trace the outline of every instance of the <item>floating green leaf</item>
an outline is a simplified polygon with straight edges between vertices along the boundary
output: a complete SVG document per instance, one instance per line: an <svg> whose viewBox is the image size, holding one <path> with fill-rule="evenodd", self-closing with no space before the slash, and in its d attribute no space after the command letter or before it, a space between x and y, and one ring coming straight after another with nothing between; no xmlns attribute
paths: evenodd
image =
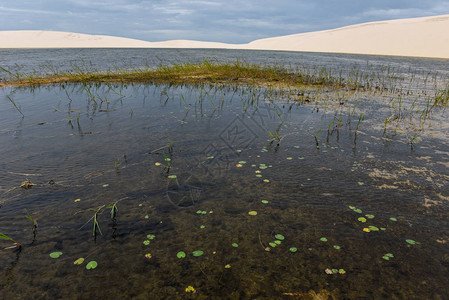
<svg viewBox="0 0 449 300"><path fill-rule="evenodd" d="M246 164L246 161L240 161L237 163L242 164Z"/></svg>
<svg viewBox="0 0 449 300"><path fill-rule="evenodd" d="M147 235L147 237L149 240L153 240L155 237L156 236L152 234L148 234L150 235Z"/></svg>
<svg viewBox="0 0 449 300"><path fill-rule="evenodd" d="M149 219L149 215L147 215L143 218L148 219Z"/></svg>
<svg viewBox="0 0 449 300"><path fill-rule="evenodd" d="M277 244L273 242L270 242L269 245L274 248L275 246L276 248Z"/></svg>
<svg viewBox="0 0 449 300"><path fill-rule="evenodd" d="M343 269L339 269L338 272L340 274L344 274L347 272Z"/></svg>
<svg viewBox="0 0 449 300"><path fill-rule="evenodd" d="M293 253L297 252L297 248L295 247L291 247L289 250Z"/></svg>
<svg viewBox="0 0 449 300"><path fill-rule="evenodd" d="M397 220L397 218L392 217L390 218L388 219L394 222L398 221Z"/></svg>
<svg viewBox="0 0 449 300"><path fill-rule="evenodd" d="M373 219L375 216L370 214L366 214L368 215L364 215L369 219Z"/></svg>
<svg viewBox="0 0 449 300"><path fill-rule="evenodd" d="M359 221L363 223L365 223L367 221L366 218L362 217L359 217L358 220Z"/></svg>
<svg viewBox="0 0 449 300"><path fill-rule="evenodd" d="M256 216L257 215L257 211L249 211L248 214L252 216Z"/></svg>
<svg viewBox="0 0 449 300"><path fill-rule="evenodd" d="M258 178L262 178L263 176L260 174L259 174L254 175Z"/></svg>
<svg viewBox="0 0 449 300"><path fill-rule="evenodd" d="M178 177L175 175L169 175L168 178L171 179L175 179Z"/></svg>
<svg viewBox="0 0 449 300"><path fill-rule="evenodd" d="M406 242L411 245L419 244L419 242L413 241L415 240L407 239Z"/></svg>
<svg viewBox="0 0 449 300"><path fill-rule="evenodd" d="M279 240L275 240L274 242L278 245L280 245L282 242Z"/></svg>
<svg viewBox="0 0 449 300"><path fill-rule="evenodd" d="M232 246L236 248L239 246L237 243L233 243Z"/></svg>
<svg viewBox="0 0 449 300"><path fill-rule="evenodd" d="M286 238L284 236L280 234L276 234L275 237L275 238L279 240L283 240Z"/></svg>
<svg viewBox="0 0 449 300"><path fill-rule="evenodd" d="M205 253L203 251L199 250L195 251L192 252L193 256L198 257L203 255Z"/></svg>
<svg viewBox="0 0 449 300"><path fill-rule="evenodd" d="M202 211L202 212L200 213L204 215L208 213L206 211Z"/></svg>
<svg viewBox="0 0 449 300"><path fill-rule="evenodd" d="M81 258L77 259L74 263L75 265L79 265L83 263L84 262L84 258Z"/></svg>
<svg viewBox="0 0 449 300"><path fill-rule="evenodd" d="M339 270L337 269L332 269L332 272L335 274L339 273Z"/></svg>
<svg viewBox="0 0 449 300"><path fill-rule="evenodd" d="M320 237L320 241L325 242L329 241L328 240L326 237L322 237L321 239Z"/></svg>
<svg viewBox="0 0 449 300"><path fill-rule="evenodd" d="M110 186L108 185L110 184L105 184L101 186L105 188Z"/></svg>
<svg viewBox="0 0 449 300"><path fill-rule="evenodd" d="M202 212L203 211L199 210L195 213L200 214L202 214Z"/></svg>
<svg viewBox="0 0 449 300"><path fill-rule="evenodd" d="M144 245L149 245L150 243L150 241L148 240L146 240L144 241L143 242Z"/></svg>
<svg viewBox="0 0 449 300"><path fill-rule="evenodd" d="M368 228L372 231L379 231L379 228L375 226L369 226Z"/></svg>
<svg viewBox="0 0 449 300"><path fill-rule="evenodd" d="M180 259L183 258L187 257L186 256L185 252L181 251L177 253L177 257Z"/></svg>
<svg viewBox="0 0 449 300"><path fill-rule="evenodd" d="M342 248L341 247L337 245L334 245L333 247L338 250Z"/></svg>
<svg viewBox="0 0 449 300"><path fill-rule="evenodd" d="M264 204L268 204L270 202L266 200L264 200L260 201Z"/></svg>
<svg viewBox="0 0 449 300"><path fill-rule="evenodd" d="M395 256L391 253L387 253L387 254L384 255L391 258L392 258Z"/></svg>
<svg viewBox="0 0 449 300"><path fill-rule="evenodd" d="M360 186L364 185L364 183L359 181L358 184Z"/></svg>
<svg viewBox="0 0 449 300"><path fill-rule="evenodd" d="M290 157L285 158L288 160L292 160L294 158Z"/></svg>
<svg viewBox="0 0 449 300"><path fill-rule="evenodd" d="M50 252L50 257L55 259L60 257L63 253L61 252L52 252L51 254Z"/></svg>
<svg viewBox="0 0 449 300"><path fill-rule="evenodd" d="M380 230L385 231L386 231L386 228L382 227L381 226Z"/></svg>
<svg viewBox="0 0 449 300"><path fill-rule="evenodd" d="M204 229L205 227L205 225L201 225L200 228L200 229Z"/></svg>
<svg viewBox="0 0 449 300"><path fill-rule="evenodd" d="M90 270L91 269L95 269L98 265L96 261L91 261L86 265L86 269Z"/></svg>
<svg viewBox="0 0 449 300"><path fill-rule="evenodd" d="M267 179L262 180L266 183L269 183L271 181Z"/></svg>
<svg viewBox="0 0 449 300"><path fill-rule="evenodd" d="M382 257L383 259L388 261L389 259L390 261L390 257L389 257L385 255L385 256Z"/></svg>
<svg viewBox="0 0 449 300"><path fill-rule="evenodd" d="M362 212L362 210L358 209L354 209L354 212L361 214Z"/></svg>

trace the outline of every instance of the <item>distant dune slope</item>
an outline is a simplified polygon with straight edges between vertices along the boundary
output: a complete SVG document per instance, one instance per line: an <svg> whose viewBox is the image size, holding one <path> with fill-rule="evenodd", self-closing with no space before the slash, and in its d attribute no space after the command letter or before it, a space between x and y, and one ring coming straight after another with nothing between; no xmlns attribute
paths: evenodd
<svg viewBox="0 0 449 300"><path fill-rule="evenodd" d="M0 48L214 48L237 49L274 50L366 54L443 58L449 59L449 15L440 15L442 16L395 20L367 23L329 30L306 33L256 40L247 44L231 44L182 40L176 40L160 42L150 42L126 38L51 31L0 31Z"/></svg>
<svg viewBox="0 0 449 300"><path fill-rule="evenodd" d="M247 48L252 49L261 49L342 53L366 54L389 55L444 58L449 58L449 15L442 16L394 20L361 24L336 29L257 40L249 43Z"/></svg>

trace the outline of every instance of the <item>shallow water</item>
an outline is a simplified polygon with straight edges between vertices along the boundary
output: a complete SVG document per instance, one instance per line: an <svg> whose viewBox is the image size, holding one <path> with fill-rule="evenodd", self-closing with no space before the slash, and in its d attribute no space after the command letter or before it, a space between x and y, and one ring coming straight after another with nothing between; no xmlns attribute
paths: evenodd
<svg viewBox="0 0 449 300"><path fill-rule="evenodd" d="M50 299L133 298L276 298L291 295L301 298L316 294L352 299L369 298L430 299L446 298L449 293L448 208L449 150L445 107L435 110L412 148L408 127L418 126L415 119L389 127L385 135L382 122L393 108L384 94L362 93L352 94L342 106L333 93L321 95L323 101L301 104L284 96L252 89L171 87L139 85L90 87L99 105L92 102L82 85L50 86L33 89L4 88L0 92L0 231L24 245L21 249L0 250L0 290L4 298ZM98 221L102 234L93 235L93 215L99 207ZM343 119L342 127L327 131L331 120ZM39 226L35 236L25 210L37 221ZM36 184L30 189L18 188L26 178ZM111 219L109 206L116 203L118 209L116 217ZM85 269L90 260L99 264L95 270ZM56 250L63 253L58 259L48 256ZM282 141L273 140L269 133L277 132ZM25 117L8 100L8 96L15 101ZM205 253L197 258L191 253L199 249ZM86 260L80 265L73 264L80 257ZM170 159L169 171L162 164L168 165L163 155ZM176 257L181 250L187 254L185 258ZM12 243L0 240L3 249ZM362 113L366 116L356 127ZM190 285L195 293L185 291Z"/></svg>

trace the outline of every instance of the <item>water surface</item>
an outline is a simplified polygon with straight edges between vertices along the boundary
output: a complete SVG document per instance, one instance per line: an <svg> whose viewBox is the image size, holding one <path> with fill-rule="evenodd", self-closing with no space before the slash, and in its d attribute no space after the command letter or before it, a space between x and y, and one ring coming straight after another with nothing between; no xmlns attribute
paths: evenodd
<svg viewBox="0 0 449 300"><path fill-rule="evenodd" d="M449 294L448 207L449 151L446 107L437 107L426 122L416 113L401 117L417 98L413 112L426 106L424 92L409 91L401 105L396 94L369 92L319 92L320 102L297 101L290 94L271 94L267 91L247 88L174 87L138 85L88 87L97 100L96 106L82 85L48 86L31 89L3 88L0 92L0 230L24 245L21 249L5 249L0 252L0 289L5 298L53 299L130 298L277 298L290 295L301 297L316 294L352 299L369 298L429 299L445 298ZM260 62L272 55L274 62L286 61L285 53L260 52L252 61ZM346 60L364 60L365 56L331 56L312 54L324 66L327 59ZM375 63L385 67L384 61L409 61L423 70L435 60L420 63L411 59L383 58ZM204 52L231 61L237 53L216 50ZM200 58L199 52L183 50L165 53L177 61L181 52ZM25 208L40 225L34 236ZM29 190L18 187L27 178L36 185ZM395 114L400 117L385 128L382 122ZM93 235L95 209L101 231ZM86 270L86 264L92 260L99 264L95 270ZM118 210L112 219L109 206L116 203ZM142 51L123 50L125 54L136 53L144 61ZM34 49L21 53L31 60ZM50 258L52 252L63 252L59 258ZM86 258L81 265L73 264L78 258ZM17 104L24 116L13 106L9 97ZM1 241L2 248L12 245L7 241ZM110 65L104 61L97 61L99 66ZM203 251L201 256L194 256L193 251ZM276 131L281 141L271 137ZM182 250L187 257L177 258ZM289 54L298 58L305 54ZM425 86L422 80L415 86ZM193 286L194 293L185 290Z"/></svg>

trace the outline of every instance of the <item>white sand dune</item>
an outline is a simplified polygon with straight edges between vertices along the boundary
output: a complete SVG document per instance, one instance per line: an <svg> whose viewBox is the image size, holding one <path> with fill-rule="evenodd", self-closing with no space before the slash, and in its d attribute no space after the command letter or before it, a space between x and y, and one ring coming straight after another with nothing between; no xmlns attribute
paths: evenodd
<svg viewBox="0 0 449 300"><path fill-rule="evenodd" d="M322 31L257 40L248 44L248 49L261 49L341 53L385 55L443 58L449 58L449 15L441 15L443 16L406 19L367 23L339 28L338 29Z"/></svg>
<svg viewBox="0 0 449 300"><path fill-rule="evenodd" d="M335 29L256 40L247 44L231 44L183 40L175 40L160 42L150 42L126 38L51 31L0 31L0 48L210 48L298 51L343 53L405 56L439 58L449 59L449 14L440 16L395 20L367 23Z"/></svg>

